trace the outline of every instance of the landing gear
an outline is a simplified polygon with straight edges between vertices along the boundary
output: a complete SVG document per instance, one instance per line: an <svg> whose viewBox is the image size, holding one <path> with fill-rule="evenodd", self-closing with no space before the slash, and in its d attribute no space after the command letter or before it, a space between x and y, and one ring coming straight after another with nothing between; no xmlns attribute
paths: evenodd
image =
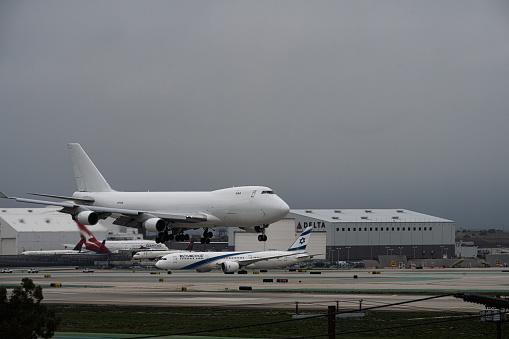
<svg viewBox="0 0 509 339"><path fill-rule="evenodd" d="M189 234L184 234L183 231L181 232L175 236L175 240L180 242L185 241L189 241L190 237Z"/></svg>
<svg viewBox="0 0 509 339"><path fill-rule="evenodd" d="M206 244L210 243L210 238L214 237L213 236L213 233L208 231L208 228L205 228L204 231L203 236L200 240L200 241L202 244Z"/></svg>
<svg viewBox="0 0 509 339"><path fill-rule="evenodd" d="M184 234L184 231L181 229L173 229L171 234L169 233L167 228L164 232L159 232L155 240L157 242L155 243L160 243L174 240L179 242L184 241L189 241L190 237L188 234Z"/></svg>
<svg viewBox="0 0 509 339"><path fill-rule="evenodd" d="M158 243L162 243L166 242L170 240L172 240L172 235L169 235L167 230L162 231L164 232L159 232L156 238L155 237L155 242Z"/></svg>
<svg viewBox="0 0 509 339"><path fill-rule="evenodd" d="M269 225L263 225L259 227L262 234L258 235L258 241L263 242L267 241L267 237L265 233L265 228L269 227L267 226Z"/></svg>
<svg viewBox="0 0 509 339"><path fill-rule="evenodd" d="M263 242L267 241L267 236L264 234L260 234L262 235L258 235L258 241Z"/></svg>

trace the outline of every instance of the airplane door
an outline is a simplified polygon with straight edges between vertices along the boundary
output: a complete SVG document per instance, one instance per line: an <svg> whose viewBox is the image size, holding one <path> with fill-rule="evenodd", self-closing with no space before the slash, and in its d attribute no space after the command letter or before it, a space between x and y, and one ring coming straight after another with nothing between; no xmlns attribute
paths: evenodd
<svg viewBox="0 0 509 339"><path fill-rule="evenodd" d="M256 190L253 190L251 197L253 198L255 196L256 192Z"/></svg>
<svg viewBox="0 0 509 339"><path fill-rule="evenodd" d="M177 261L177 256L174 256L174 259L173 261L176 265Z"/></svg>

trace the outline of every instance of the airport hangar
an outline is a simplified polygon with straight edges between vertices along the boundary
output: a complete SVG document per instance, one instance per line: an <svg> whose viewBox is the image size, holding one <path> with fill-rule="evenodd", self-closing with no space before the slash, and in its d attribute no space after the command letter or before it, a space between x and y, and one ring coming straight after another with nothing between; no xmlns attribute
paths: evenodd
<svg viewBox="0 0 509 339"><path fill-rule="evenodd" d="M402 209L297 209L290 211L287 217L269 226L266 230L268 240L264 243L257 241L253 234L238 230L229 232L229 248L237 250L256 250L287 249L299 235L303 228L311 226L313 230L306 252L313 254L322 254L314 258L335 262L359 260L379 260L380 255L396 255L405 256L409 259L438 258L454 257L455 253L455 225L453 221Z"/></svg>
<svg viewBox="0 0 509 339"><path fill-rule="evenodd" d="M65 249L63 244L68 244L74 246L66 249L71 249L79 242L80 238L79 231L76 224L69 215L58 212L60 208L50 207L45 208L6 208L0 209L0 255L14 255L21 254L24 250L28 251L35 250L46 250ZM88 226L90 230L98 240L108 239L110 240L125 239L132 240L143 239L142 235L137 233L139 229L122 227L110 224L106 225L99 223L93 226Z"/></svg>

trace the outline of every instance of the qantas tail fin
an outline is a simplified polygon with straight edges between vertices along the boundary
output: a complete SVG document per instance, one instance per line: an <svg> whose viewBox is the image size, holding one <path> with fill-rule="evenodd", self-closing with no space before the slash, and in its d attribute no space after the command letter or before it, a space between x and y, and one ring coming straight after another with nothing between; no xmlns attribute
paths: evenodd
<svg viewBox="0 0 509 339"><path fill-rule="evenodd" d="M78 191L85 192L103 192L112 191L110 186L99 171L80 145L77 143L69 143L67 144L70 154L76 181L78 187Z"/></svg>
<svg viewBox="0 0 509 339"><path fill-rule="evenodd" d="M112 253L106 248L105 243L105 239L102 243L96 239L92 232L84 225L76 221L76 223L79 229L81 237L85 239L85 240L84 244L86 249L97 253Z"/></svg>
<svg viewBox="0 0 509 339"><path fill-rule="evenodd" d="M294 251L305 250L309 240L313 228L311 227L306 228L303 232L292 245L288 250L289 251Z"/></svg>

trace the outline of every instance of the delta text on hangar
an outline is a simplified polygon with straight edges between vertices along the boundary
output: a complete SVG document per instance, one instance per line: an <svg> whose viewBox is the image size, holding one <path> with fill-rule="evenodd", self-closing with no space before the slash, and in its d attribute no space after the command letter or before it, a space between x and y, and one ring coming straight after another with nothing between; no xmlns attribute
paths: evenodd
<svg viewBox="0 0 509 339"><path fill-rule="evenodd" d="M455 223L449 220L404 209L296 209L290 211L286 218L267 227L268 242L256 244L252 233L234 232L234 236L230 238L230 246L238 250L257 250L282 249L287 248L304 228L313 227L313 232L306 251L310 253L322 253L317 258L332 261L345 261L369 259L378 260L380 255L405 255L408 259L429 258L449 258L455 256Z"/></svg>

